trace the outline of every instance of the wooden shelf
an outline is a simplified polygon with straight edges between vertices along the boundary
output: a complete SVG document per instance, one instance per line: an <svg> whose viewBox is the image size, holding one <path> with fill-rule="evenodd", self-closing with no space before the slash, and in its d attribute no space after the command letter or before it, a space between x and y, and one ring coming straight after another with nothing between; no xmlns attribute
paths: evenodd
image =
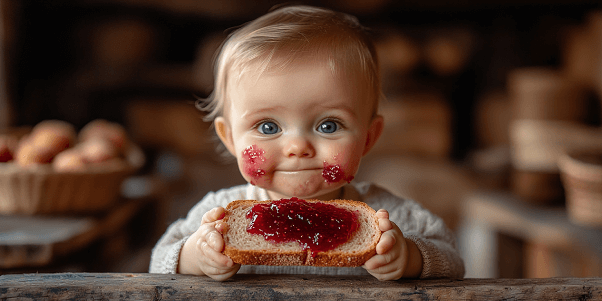
<svg viewBox="0 0 602 301"><path fill-rule="evenodd" d="M131 199L123 202L113 210L101 216L66 217L48 216L22 216L4 215L0 216L0 274L4 270L27 267L41 267L51 264L56 258L66 256L84 248L94 242L107 237L117 235L144 205L145 200Z"/></svg>

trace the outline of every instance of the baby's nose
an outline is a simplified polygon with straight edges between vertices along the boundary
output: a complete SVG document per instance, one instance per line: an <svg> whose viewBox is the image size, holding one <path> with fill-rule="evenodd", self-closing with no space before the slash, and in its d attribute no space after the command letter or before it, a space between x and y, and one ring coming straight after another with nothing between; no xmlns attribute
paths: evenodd
<svg viewBox="0 0 602 301"><path fill-rule="evenodd" d="M284 150L286 156L291 157L312 157L316 154L312 144L309 140L304 138L300 136L297 136L290 139L289 140Z"/></svg>

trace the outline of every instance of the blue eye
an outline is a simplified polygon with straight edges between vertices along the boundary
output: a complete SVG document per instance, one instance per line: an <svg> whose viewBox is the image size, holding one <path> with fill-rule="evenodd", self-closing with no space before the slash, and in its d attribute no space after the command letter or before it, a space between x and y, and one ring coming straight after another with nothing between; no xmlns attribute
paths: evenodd
<svg viewBox="0 0 602 301"><path fill-rule="evenodd" d="M258 130L261 133L267 135L272 135L277 133L280 132L280 128L279 127L276 123L269 121L265 122L264 122L259 125Z"/></svg>
<svg viewBox="0 0 602 301"><path fill-rule="evenodd" d="M318 131L324 133L333 133L337 131L339 127L337 123L333 121L325 121L318 126Z"/></svg>

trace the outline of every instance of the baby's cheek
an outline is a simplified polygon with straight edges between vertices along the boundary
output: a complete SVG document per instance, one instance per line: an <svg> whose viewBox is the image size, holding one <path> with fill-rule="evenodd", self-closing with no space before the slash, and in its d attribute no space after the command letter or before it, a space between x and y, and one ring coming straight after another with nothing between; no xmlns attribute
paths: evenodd
<svg viewBox="0 0 602 301"><path fill-rule="evenodd" d="M241 168L244 174L250 177L250 183L255 185L258 180L266 174L266 173L262 166L266 163L265 155L265 151L256 145L252 145L245 148L242 152L242 164Z"/></svg>
<svg viewBox="0 0 602 301"><path fill-rule="evenodd" d="M331 162L323 161L323 167L322 176L327 183L337 183L343 181L349 183L353 180L359 164L359 160L353 160L354 156L349 156L349 157L342 155L338 154L334 156Z"/></svg>
<svg viewBox="0 0 602 301"><path fill-rule="evenodd" d="M343 180L347 181L349 183L353 180L354 176L349 174L345 170L344 165L338 164L330 164L325 161L323 163L324 165L322 173L322 177L324 178L327 183L335 183L339 182Z"/></svg>

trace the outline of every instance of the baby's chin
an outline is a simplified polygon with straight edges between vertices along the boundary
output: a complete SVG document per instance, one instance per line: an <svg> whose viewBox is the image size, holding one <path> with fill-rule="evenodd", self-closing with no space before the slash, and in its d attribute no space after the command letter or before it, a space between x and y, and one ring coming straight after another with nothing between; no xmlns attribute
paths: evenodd
<svg viewBox="0 0 602 301"><path fill-rule="evenodd" d="M284 189L272 186L273 187L261 187L268 190L268 195L273 199L278 199L296 197L302 199L315 199L328 200L340 198L340 189L346 183L326 183L323 179L320 187L305 187L301 186L293 187L283 187Z"/></svg>
<svg viewBox="0 0 602 301"><path fill-rule="evenodd" d="M321 199L325 200L339 197L339 189L348 182L342 180L338 182L331 183L325 180L321 172L309 171L308 172L292 173L281 172L269 173L258 178L247 179L248 182L258 187L266 189L269 193L270 198L274 199L278 199L295 197L305 199Z"/></svg>

